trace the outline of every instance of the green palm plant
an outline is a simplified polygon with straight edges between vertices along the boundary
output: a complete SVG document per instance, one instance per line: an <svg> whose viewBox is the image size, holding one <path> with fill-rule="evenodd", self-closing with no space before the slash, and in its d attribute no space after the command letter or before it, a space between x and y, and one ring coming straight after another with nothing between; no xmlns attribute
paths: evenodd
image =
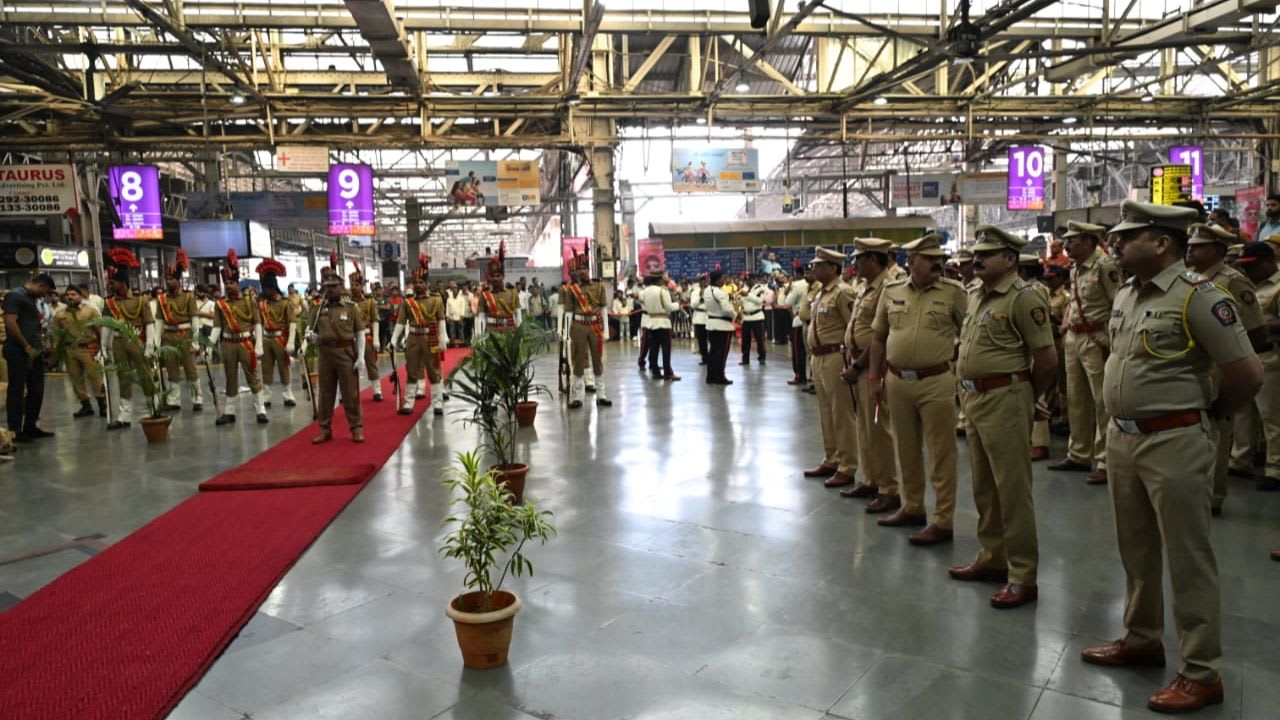
<svg viewBox="0 0 1280 720"><path fill-rule="evenodd" d="M161 365L171 359L181 359L181 352L177 347L161 345L155 349L154 353L148 354L145 350L142 338L131 324L109 317L99 317L90 321L90 325L108 328L119 338L123 338L143 360L142 364L132 362L127 358L116 358L114 362L103 371L115 370L119 378L126 379L140 388L145 396L149 418L163 418L164 392L160 378Z"/></svg>

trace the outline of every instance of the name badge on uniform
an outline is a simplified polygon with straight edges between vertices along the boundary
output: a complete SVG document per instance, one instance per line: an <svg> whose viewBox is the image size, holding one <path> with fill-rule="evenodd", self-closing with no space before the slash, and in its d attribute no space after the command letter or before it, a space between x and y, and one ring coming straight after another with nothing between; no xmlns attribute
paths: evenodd
<svg viewBox="0 0 1280 720"><path fill-rule="evenodd" d="M892 299L891 302L895 305L906 305L906 300Z"/></svg>
<svg viewBox="0 0 1280 720"><path fill-rule="evenodd" d="M340 314L338 319L341 321L346 321L348 318L348 314L344 312Z"/></svg>

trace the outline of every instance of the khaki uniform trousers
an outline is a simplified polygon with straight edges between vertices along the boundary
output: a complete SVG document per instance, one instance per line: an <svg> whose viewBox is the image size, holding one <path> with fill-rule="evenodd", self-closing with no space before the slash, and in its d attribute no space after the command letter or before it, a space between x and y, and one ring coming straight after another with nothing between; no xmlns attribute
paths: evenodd
<svg viewBox="0 0 1280 720"><path fill-rule="evenodd" d="M378 363L378 351L373 342L372 336L371 332L366 334L365 364L366 380L377 382L380 378ZM380 388L375 387L376 391L380 392Z"/></svg>
<svg viewBox="0 0 1280 720"><path fill-rule="evenodd" d="M356 357L349 342L339 346L322 344L318 349L318 368L319 426L326 431L331 430L335 401L340 395L349 428L353 431L363 428L361 409L358 395L359 391L359 382L355 366Z"/></svg>
<svg viewBox="0 0 1280 720"><path fill-rule="evenodd" d="M1254 400L1235 414L1233 424L1233 440L1228 469L1252 474L1253 470L1255 451L1262 425L1259 407L1260 393Z"/></svg>
<svg viewBox="0 0 1280 720"><path fill-rule="evenodd" d="M262 386L252 348L247 348L239 341L220 342L224 366L225 390L227 398L235 398L239 393L239 375L242 367L251 391L255 394L260 393Z"/></svg>
<svg viewBox="0 0 1280 720"><path fill-rule="evenodd" d="M1126 576L1124 619L1127 645L1148 648L1161 641L1164 625L1163 588L1163 560L1167 555L1172 593L1172 607L1183 662L1179 673L1200 683L1216 680L1221 660L1221 611L1217 564L1210 541L1211 475L1213 471L1213 429L1205 424L1145 435L1129 435L1112 424L1108 429L1108 485L1112 500L1119 552Z"/></svg>
<svg viewBox="0 0 1280 720"><path fill-rule="evenodd" d="M824 466L837 468L839 472L851 477L857 472L858 460L857 431L851 389L840 377L844 365L841 353L835 352L824 355L812 357L812 368L819 408L824 448Z"/></svg>
<svg viewBox="0 0 1280 720"><path fill-rule="evenodd" d="M891 414L888 407L881 407L879 411L879 423L876 422L876 409L871 399L870 384L864 374L853 387L857 402L855 417L857 425L857 443L860 464L863 469L865 483L876 486L881 496L893 496L899 493L894 454L894 437L890 430ZM954 449L954 439L951 443Z"/></svg>
<svg viewBox="0 0 1280 720"><path fill-rule="evenodd" d="M976 563L986 567L1007 567L1009 584L1036 585L1038 561L1038 544L1032 490L1032 470L1029 453L1034 401L1031 382L1017 381L1013 385L984 392L965 392L966 430L970 451L973 492L979 515L977 532L982 548Z"/></svg>
<svg viewBox="0 0 1280 720"><path fill-rule="evenodd" d="M408 382L412 383L421 382L425 374L430 383L437 384L441 382L442 377L438 353L433 351L428 336L411 334L405 342L406 371Z"/></svg>
<svg viewBox="0 0 1280 720"><path fill-rule="evenodd" d="M599 342L599 337L595 332L592 325L574 321L570 327L571 364L573 375L579 378L585 374L588 359L591 364L593 374L598 376L603 374L602 354ZM644 357L643 351L641 357Z"/></svg>
<svg viewBox="0 0 1280 720"><path fill-rule="evenodd" d="M136 374L147 373L147 364L142 352L134 345L125 339L116 337L112 342L114 363L122 366L131 368ZM119 389L119 397L123 400L130 400L132 396L132 387L134 383L127 370L117 374Z"/></svg>
<svg viewBox="0 0 1280 720"><path fill-rule="evenodd" d="M925 514L925 470L922 449L927 449L930 465L928 476L934 491L934 508L929 523L948 530L953 527L957 486L957 450L955 432L957 419L954 398L956 379L952 371L914 381L904 380L890 372L886 376L886 395L897 447L897 458L902 471L901 491L904 512L911 514Z"/></svg>
<svg viewBox="0 0 1280 720"><path fill-rule="evenodd" d="M1102 390L1105 361L1102 350L1087 334L1068 331L1064 343L1067 378L1067 406L1070 431L1067 456L1071 461L1086 464L1096 461L1099 469L1106 469L1106 439L1108 419L1102 400Z"/></svg>
<svg viewBox="0 0 1280 720"><path fill-rule="evenodd" d="M278 374L280 383L288 388L291 382L291 364L287 350L277 338L271 337L265 337L263 344L264 354L261 360L261 378L264 384L270 384L273 376Z"/></svg>
<svg viewBox="0 0 1280 720"><path fill-rule="evenodd" d="M76 397L82 403L89 399L89 395L84 386L87 377L95 398L104 398L104 389L102 368L92 352L86 347L72 347L67 350L66 369Z"/></svg>
<svg viewBox="0 0 1280 720"><path fill-rule="evenodd" d="M1266 456L1265 473L1267 477L1280 479L1280 355L1273 351L1263 357L1264 377L1262 389L1255 397L1255 401L1261 421L1265 443Z"/></svg>
<svg viewBox="0 0 1280 720"><path fill-rule="evenodd" d="M186 380L191 383L198 383L199 377L195 360L195 354L190 333L184 333L164 331L161 336L162 345L179 348L180 356L168 358L165 363L166 375L170 384L176 383L180 370L184 373Z"/></svg>

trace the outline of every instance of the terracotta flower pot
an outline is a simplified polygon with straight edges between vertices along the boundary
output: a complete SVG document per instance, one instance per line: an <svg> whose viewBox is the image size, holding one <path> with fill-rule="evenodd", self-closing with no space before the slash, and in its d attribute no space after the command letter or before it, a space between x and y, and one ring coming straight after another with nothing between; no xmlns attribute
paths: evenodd
<svg viewBox="0 0 1280 720"><path fill-rule="evenodd" d="M536 415L538 404L535 400L534 401L522 402L516 404L516 417L518 426L523 427L528 427L533 425Z"/></svg>
<svg viewBox="0 0 1280 720"><path fill-rule="evenodd" d="M479 612L482 592L476 591L457 596L446 608L446 613L454 622L457 639L466 667L476 669L492 669L506 665L513 631L514 617L521 607L521 601L514 595L503 590L491 594L491 612Z"/></svg>
<svg viewBox="0 0 1280 720"><path fill-rule="evenodd" d="M529 468L527 464L496 465L490 468L498 473L498 482L507 486L514 496L514 504L518 505L523 503L523 494L525 487L526 476Z"/></svg>
<svg viewBox="0 0 1280 720"><path fill-rule="evenodd" d="M154 443L165 442L168 438L169 428L172 421L172 416L163 416L165 417L153 418L149 417L140 419L140 423L148 443Z"/></svg>

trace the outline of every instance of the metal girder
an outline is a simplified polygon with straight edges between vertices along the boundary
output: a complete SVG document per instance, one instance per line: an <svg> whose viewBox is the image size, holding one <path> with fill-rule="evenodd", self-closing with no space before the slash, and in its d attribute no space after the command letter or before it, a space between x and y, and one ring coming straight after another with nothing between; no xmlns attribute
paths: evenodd
<svg viewBox="0 0 1280 720"><path fill-rule="evenodd" d="M674 35L668 35L663 38L655 48L645 59L636 71L627 81L622 89L622 93L631 93L636 89L654 67L662 58L678 37Z"/></svg>
<svg viewBox="0 0 1280 720"><path fill-rule="evenodd" d="M721 40L728 44L751 64L755 65L767 76L780 84L789 92L794 95L802 95L807 94L805 90L797 86L771 64L762 58L739 38L735 38L731 36L720 36Z"/></svg>
<svg viewBox="0 0 1280 720"><path fill-rule="evenodd" d="M429 72L431 84L441 87L471 88L479 84L498 85L508 88L531 88L542 87L559 78L556 73L526 73L495 71L491 72ZM294 70L287 72L289 84L292 88L313 87L355 86L360 88L385 87L388 83L387 74L377 71L302 71ZM201 82L200 70L127 70L120 73L121 80L125 82L136 81L155 88L170 86L197 85Z"/></svg>
<svg viewBox="0 0 1280 720"><path fill-rule="evenodd" d="M774 50L782 39L794 32L797 27L822 4L823 0L800 0L800 5L791 18L774 33L770 34L760 48L748 58L744 52L745 63L726 75L708 95L708 101L715 101L751 67L765 60L768 54Z"/></svg>
<svg viewBox="0 0 1280 720"><path fill-rule="evenodd" d="M422 100L422 82L406 39L404 27L396 17L390 0L343 0L355 20L362 36L369 44L369 48L381 64L391 85L407 91L417 99Z"/></svg>

